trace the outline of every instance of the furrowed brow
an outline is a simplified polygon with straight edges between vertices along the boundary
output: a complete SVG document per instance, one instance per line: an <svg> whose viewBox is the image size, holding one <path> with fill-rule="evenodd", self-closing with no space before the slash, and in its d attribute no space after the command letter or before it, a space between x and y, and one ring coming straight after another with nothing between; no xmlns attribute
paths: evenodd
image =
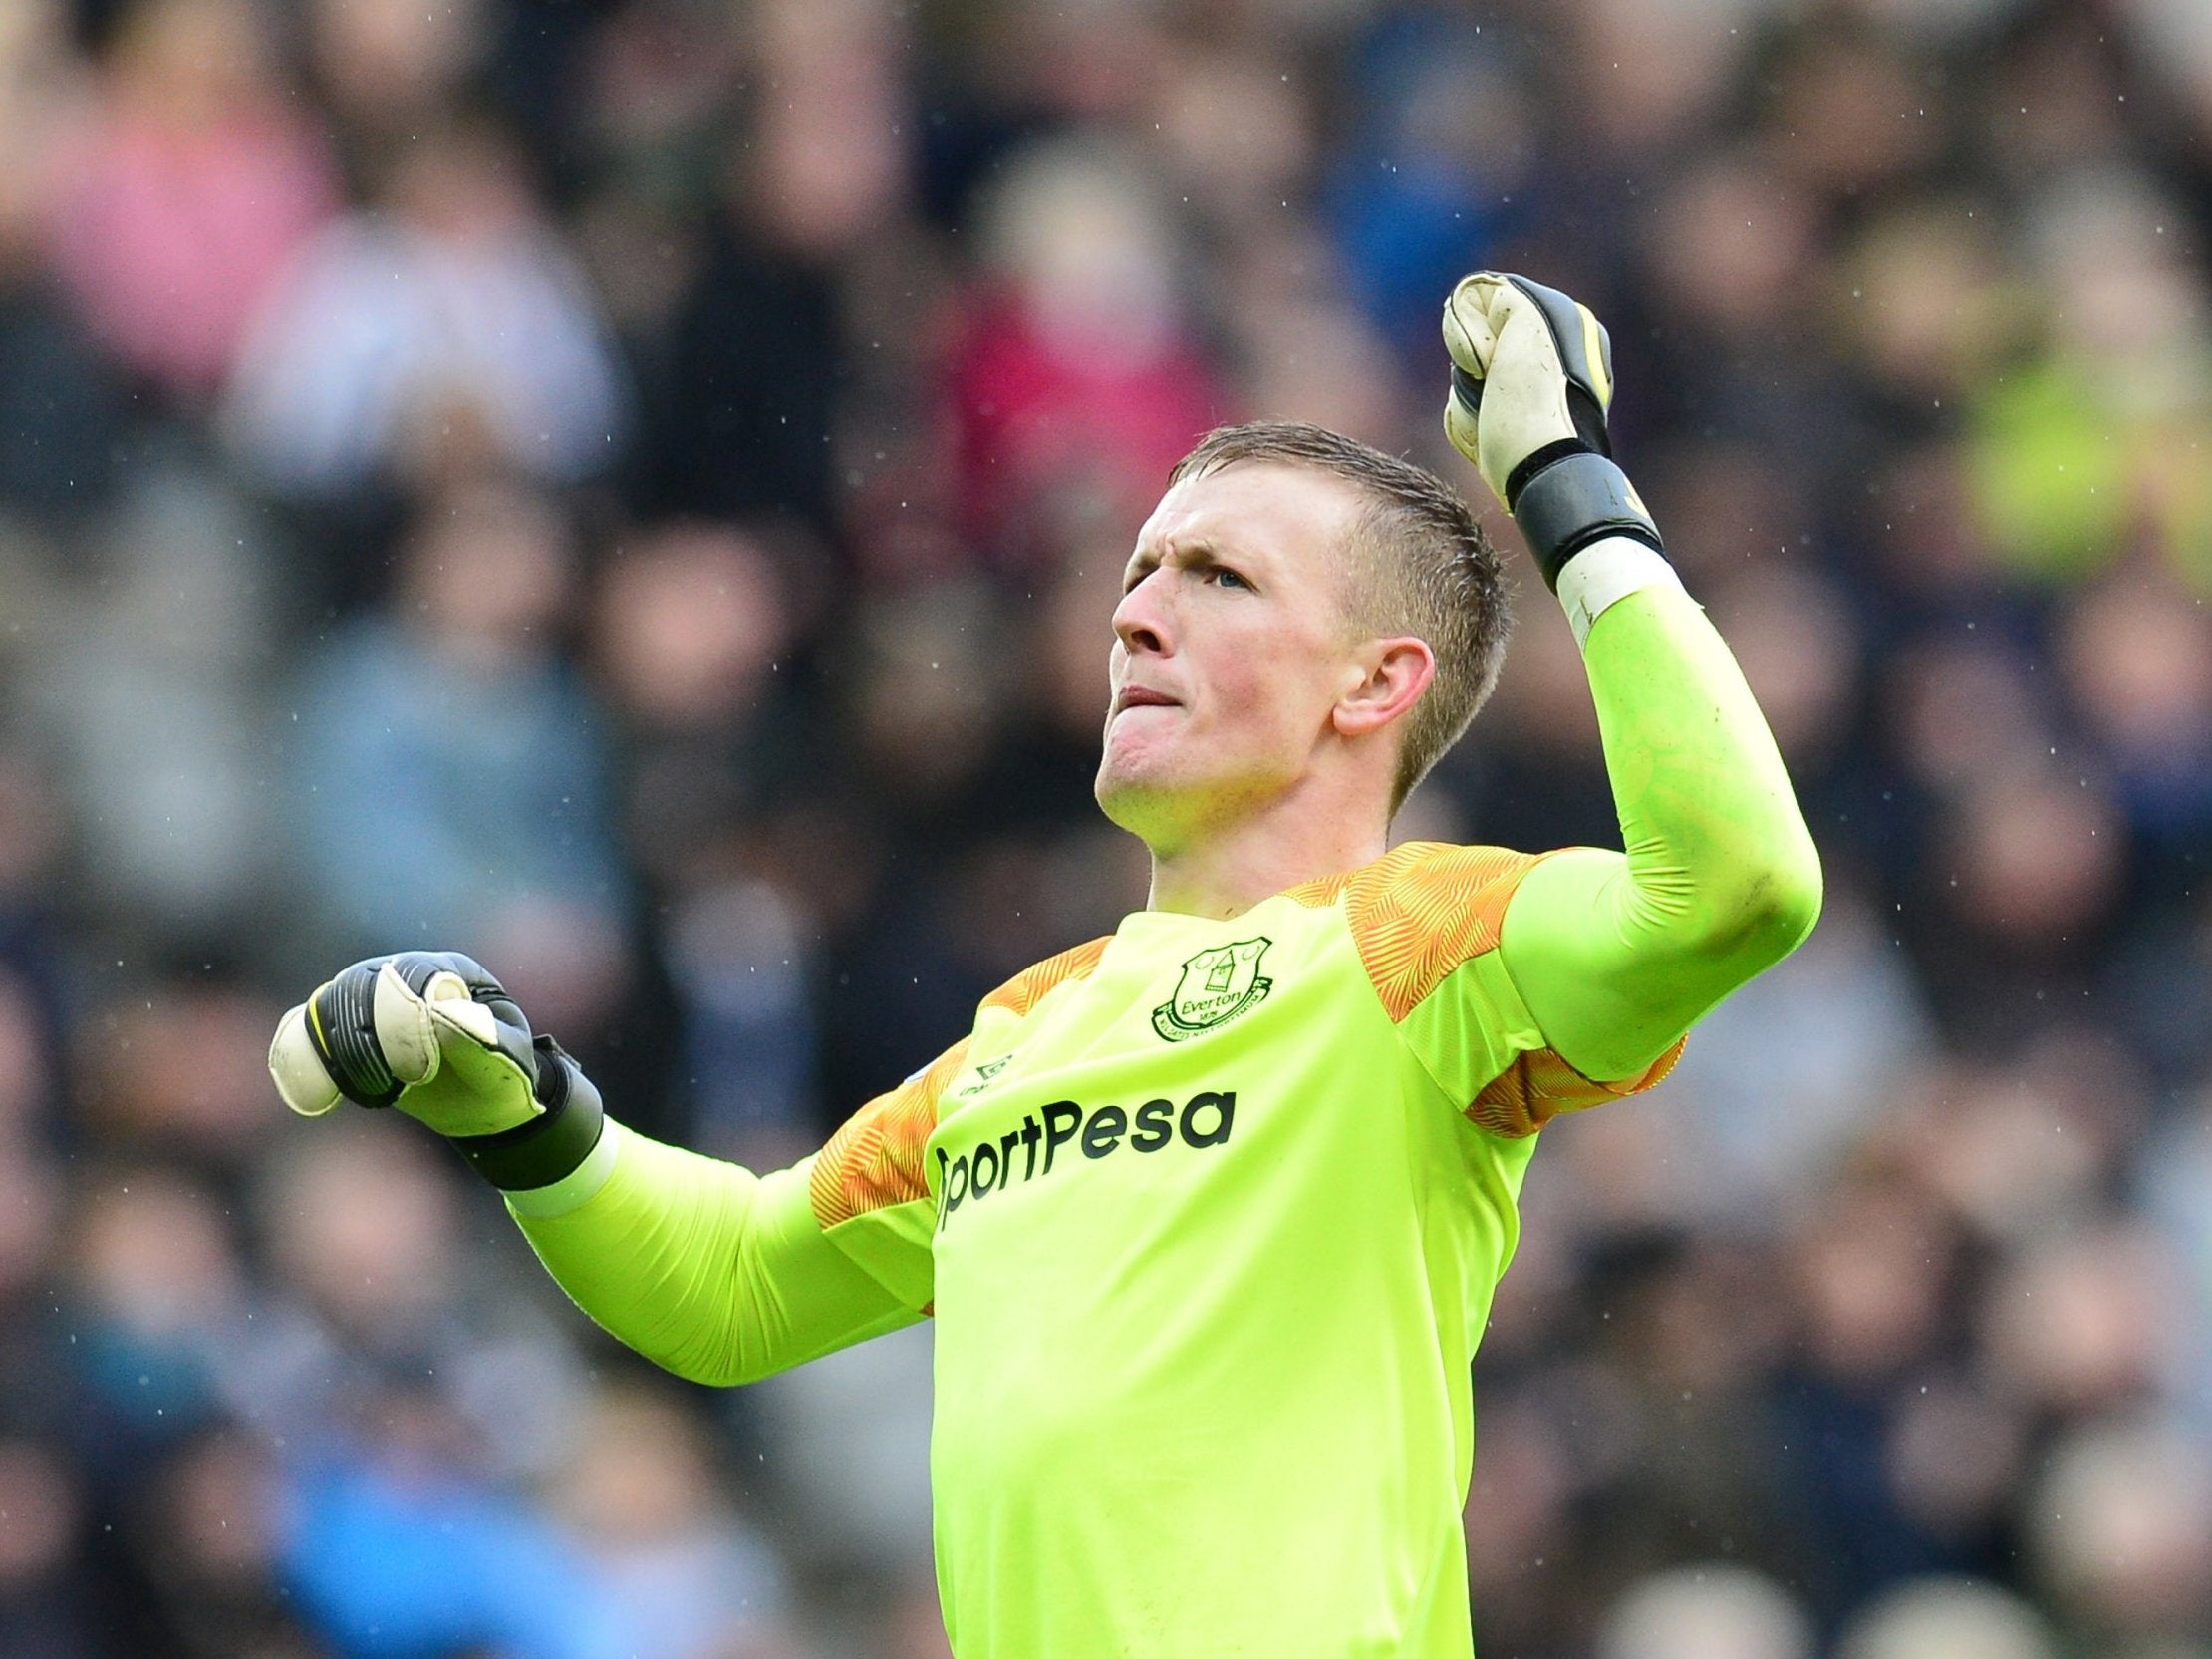
<svg viewBox="0 0 2212 1659"><path fill-rule="evenodd" d="M1226 570L1235 574L1248 586L1255 586L1254 573L1256 567L1262 577L1266 574L1263 561L1250 552L1235 548L1223 549L1211 540L1198 540L1179 550L1178 563L1182 568L1201 574L1216 570Z"/></svg>
<svg viewBox="0 0 2212 1659"><path fill-rule="evenodd" d="M1124 592L1128 591L1163 564L1171 565L1178 569L1202 572L1221 567L1229 563L1213 541L1198 536L1170 542L1165 557L1156 551L1144 549L1134 553L1124 571ZM1241 557L1234 561L1241 574L1248 561Z"/></svg>

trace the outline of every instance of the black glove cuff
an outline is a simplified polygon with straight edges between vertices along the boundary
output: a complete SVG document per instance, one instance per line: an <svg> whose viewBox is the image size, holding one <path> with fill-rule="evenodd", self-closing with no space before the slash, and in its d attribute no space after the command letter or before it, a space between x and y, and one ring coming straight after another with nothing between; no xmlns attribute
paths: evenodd
<svg viewBox="0 0 2212 1659"><path fill-rule="evenodd" d="M537 1076L536 1095L546 1111L526 1124L488 1135L451 1138L451 1143L490 1184L506 1192L552 1185L580 1167L596 1148L605 1127L604 1109L598 1090L550 1037L540 1035L534 1041Z"/></svg>
<svg viewBox="0 0 2212 1659"><path fill-rule="evenodd" d="M1657 526L1636 496L1622 470L1612 460L1594 452L1576 450L1546 464L1515 491L1513 514L1549 587L1555 591L1559 573L1575 554L1599 539L1622 535L1665 553Z"/></svg>

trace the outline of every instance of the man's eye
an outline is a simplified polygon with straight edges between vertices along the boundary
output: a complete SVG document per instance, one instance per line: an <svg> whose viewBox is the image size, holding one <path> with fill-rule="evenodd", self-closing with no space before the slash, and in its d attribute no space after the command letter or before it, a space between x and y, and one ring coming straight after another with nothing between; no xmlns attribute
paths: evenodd
<svg viewBox="0 0 2212 1659"><path fill-rule="evenodd" d="M1250 591L1251 584L1235 571L1219 566L1210 568L1209 577L1222 586Z"/></svg>

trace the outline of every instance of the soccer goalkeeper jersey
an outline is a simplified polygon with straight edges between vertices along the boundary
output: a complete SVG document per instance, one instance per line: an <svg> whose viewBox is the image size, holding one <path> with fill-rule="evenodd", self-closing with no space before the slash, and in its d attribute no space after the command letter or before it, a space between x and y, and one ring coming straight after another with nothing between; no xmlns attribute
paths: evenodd
<svg viewBox="0 0 2212 1659"><path fill-rule="evenodd" d="M1023 973L982 1002L969 1035L910 1082L866 1106L816 1157L765 1175L650 1141L616 1124L570 1178L507 1200L548 1269L607 1330L683 1376L742 1383L937 1312L934 1486L944 1607L960 1659L1209 1659L1238 1654L1465 1659L1470 1647L1460 1521L1473 1445L1468 1365L1517 1236L1516 1201L1535 1132L1552 1113L1644 1087L1665 1071L1681 1030L1800 940L1817 911L1818 866L1772 740L1728 651L1686 595L1659 587L1608 607L1585 647L1626 854L1574 848L1543 857L1423 843L1266 900L1226 923L1155 911ZM1610 1087L1586 1082L1550 1045L1602 1075L1636 1074Z"/></svg>
<svg viewBox="0 0 2212 1659"><path fill-rule="evenodd" d="M983 1001L969 1038L852 1119L812 1163L810 1202L827 1237L911 1307L935 1306L937 1387L932 1462L941 1592L954 1647L965 1659L1215 1658L1228 1655L1462 1656L1472 1648L1461 1519L1474 1446L1468 1366L1517 1237L1516 1201L1536 1131L1550 1113L1649 1085L1673 1060L1610 1088L1586 1082L1546 1049L1495 951L1507 902L1532 858L1493 849L1408 844L1360 871L1281 894L1225 923L1154 911L1129 916L1115 935L1038 964Z"/></svg>

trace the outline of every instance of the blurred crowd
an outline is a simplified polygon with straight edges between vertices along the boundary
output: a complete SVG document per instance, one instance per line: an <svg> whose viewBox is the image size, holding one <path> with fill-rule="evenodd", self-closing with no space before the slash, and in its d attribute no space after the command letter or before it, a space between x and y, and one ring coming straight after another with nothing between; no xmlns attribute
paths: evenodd
<svg viewBox="0 0 2212 1659"><path fill-rule="evenodd" d="M1090 801L1118 570L1169 465L1210 423L1259 415L1312 418L1481 486L1442 444L1438 304L1465 269L1521 268L1588 300L1612 328L1618 447L1770 711L1826 857L1826 918L1800 954L1712 1016L1663 1090L1549 1131L1484 1355L1469 1552L1485 1659L2206 1659L2212 1630L2212 6L2149 0L0 0L0 1654L25 1659L911 1659L944 1652L928 1565L926 1327L729 1396L660 1379L567 1309L489 1195L431 1140L379 1117L288 1121L261 1071L276 1013L342 963L377 949L456 947L488 962L638 1128L767 1168L963 1033L981 991L1143 903L1144 857ZM1573 644L1522 564L1522 623L1495 704L1402 817L1400 834L1533 847L1618 840Z"/></svg>

